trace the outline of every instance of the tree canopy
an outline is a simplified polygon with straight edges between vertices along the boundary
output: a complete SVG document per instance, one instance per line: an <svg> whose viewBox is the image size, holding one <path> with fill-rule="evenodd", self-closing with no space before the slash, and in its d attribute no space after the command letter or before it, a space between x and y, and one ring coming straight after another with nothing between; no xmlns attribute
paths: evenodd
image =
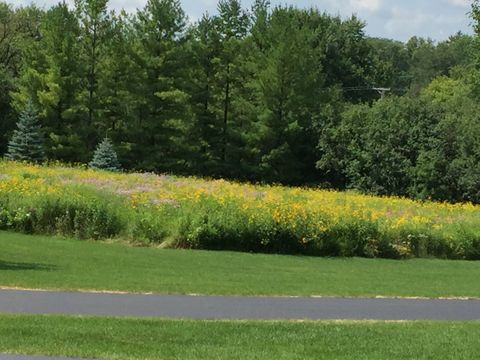
<svg viewBox="0 0 480 360"><path fill-rule="evenodd" d="M110 11L107 0L76 0L73 8L63 2L44 10L35 6L13 7L0 0L0 153L7 153L18 115L29 102L37 111L45 138L45 155L50 159L76 163L91 161L96 146L108 133L124 169L231 178L240 180L317 186L436 200L480 202L480 111L476 105L480 90L480 8L478 0L473 2L471 16L475 35L453 34L448 40L440 42L414 37L405 43L366 36L363 21L355 16L346 19L324 13L315 8L303 9L287 5L271 6L268 0L256 0L251 8L244 8L239 0L219 0L216 15L207 14L191 23L178 0L148 0L145 6L132 14ZM376 88L389 88L387 96L382 100Z"/></svg>

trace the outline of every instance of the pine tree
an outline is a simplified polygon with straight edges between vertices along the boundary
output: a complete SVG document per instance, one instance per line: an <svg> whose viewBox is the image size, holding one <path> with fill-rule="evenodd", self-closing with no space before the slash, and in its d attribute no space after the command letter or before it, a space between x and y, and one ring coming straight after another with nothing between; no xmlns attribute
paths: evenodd
<svg viewBox="0 0 480 360"><path fill-rule="evenodd" d="M240 0L221 0L218 4L218 15L216 19L218 29L221 38L218 71L216 76L221 92L218 96L221 101L221 107L220 111L222 120L221 132L221 159L223 176L240 178L243 174L242 164L248 156L244 153L247 146L245 140L245 134L249 124L248 116L245 116L249 107L245 92L249 93L245 86L248 78L247 63L244 56L245 52L244 41L248 34L250 26L249 14L242 9Z"/></svg>
<svg viewBox="0 0 480 360"><path fill-rule="evenodd" d="M44 147L44 136L43 136L40 122L31 101L29 101L24 111L20 115L17 125L17 130L15 130L8 146L8 150L6 157L11 160L39 162L45 160Z"/></svg>
<svg viewBox="0 0 480 360"><path fill-rule="evenodd" d="M98 101L99 63L105 55L104 49L110 23L108 12L108 0L76 0L75 5L77 16L80 20L82 36L80 37L83 49L82 56L88 68L87 73L86 100L86 106L88 110L88 127L92 126L95 122L98 110Z"/></svg>
<svg viewBox="0 0 480 360"><path fill-rule="evenodd" d="M85 108L81 98L83 84L86 78L83 68L85 63L78 55L81 49L78 40L80 33L79 22L75 14L66 3L62 2L48 10L42 17L41 23L38 27L39 35L37 40L26 45L22 57L22 69L19 78L15 80L15 87L11 93L13 107L22 110L29 98L40 113L44 133L49 135L46 139L46 154L49 159L56 159L66 162L88 162L85 156L88 152L86 147Z"/></svg>
<svg viewBox="0 0 480 360"><path fill-rule="evenodd" d="M121 166L118 160L117 155L115 151L112 143L107 136L97 147L95 151L94 156L92 160L88 165L92 168L111 171L121 171Z"/></svg>
<svg viewBox="0 0 480 360"><path fill-rule="evenodd" d="M216 78L219 67L219 56L221 49L221 35L216 24L215 18L205 14L192 30L191 36L195 62L193 66L193 70L194 74L191 78L191 105L195 117L194 124L195 127L194 132L196 136L199 147L196 170L203 175L212 175L217 176L221 175L220 163L221 157L222 127L223 120L220 115L217 95L221 89Z"/></svg>
<svg viewBox="0 0 480 360"><path fill-rule="evenodd" d="M142 103L138 116L138 121L132 125L132 146L137 158L135 166L147 170L185 172L190 166L189 161L192 157L192 142L188 140L192 123L190 119L189 97L187 85L190 80L189 63L191 55L186 37L187 19L179 0L148 0L144 8L138 12L133 23L137 40L135 47L136 51L137 66L141 69L139 81L142 85L139 89Z"/></svg>

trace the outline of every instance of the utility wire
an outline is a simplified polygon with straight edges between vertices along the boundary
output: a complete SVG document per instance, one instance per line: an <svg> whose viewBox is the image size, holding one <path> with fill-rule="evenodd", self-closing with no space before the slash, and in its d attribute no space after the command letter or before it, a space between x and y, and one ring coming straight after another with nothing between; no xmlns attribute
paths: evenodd
<svg viewBox="0 0 480 360"><path fill-rule="evenodd" d="M381 99L383 99L386 97L387 93L394 91L407 91L407 89L403 88L388 88L384 87L366 86L356 86L352 87L345 87L341 89L346 92L353 91L376 91L381 95Z"/></svg>

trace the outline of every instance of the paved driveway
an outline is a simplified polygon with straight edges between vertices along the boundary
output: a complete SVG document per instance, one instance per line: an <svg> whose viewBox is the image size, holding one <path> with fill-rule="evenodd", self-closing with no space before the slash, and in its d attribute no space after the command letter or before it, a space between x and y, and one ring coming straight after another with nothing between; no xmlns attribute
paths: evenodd
<svg viewBox="0 0 480 360"><path fill-rule="evenodd" d="M78 315L148 317L166 318L248 320L452 320L480 320L480 300L431 300L385 299L323 298L252 297L198 296L147 295L121 294L103 294L89 293L0 290L0 313L43 314L67 314Z"/></svg>

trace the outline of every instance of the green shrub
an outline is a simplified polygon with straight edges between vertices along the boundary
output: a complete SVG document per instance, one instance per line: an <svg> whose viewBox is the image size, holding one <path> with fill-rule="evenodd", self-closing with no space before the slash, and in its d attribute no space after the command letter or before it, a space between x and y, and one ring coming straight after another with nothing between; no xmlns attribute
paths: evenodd
<svg viewBox="0 0 480 360"><path fill-rule="evenodd" d="M111 238L121 234L125 227L121 207L118 200L112 197L108 199L103 195L84 191L85 197L79 199L59 197L58 195L44 195L29 199L28 203L19 198L13 201L7 197L2 198L2 209L0 213L0 227L28 233L38 233L57 234L77 237L83 239L100 239Z"/></svg>

